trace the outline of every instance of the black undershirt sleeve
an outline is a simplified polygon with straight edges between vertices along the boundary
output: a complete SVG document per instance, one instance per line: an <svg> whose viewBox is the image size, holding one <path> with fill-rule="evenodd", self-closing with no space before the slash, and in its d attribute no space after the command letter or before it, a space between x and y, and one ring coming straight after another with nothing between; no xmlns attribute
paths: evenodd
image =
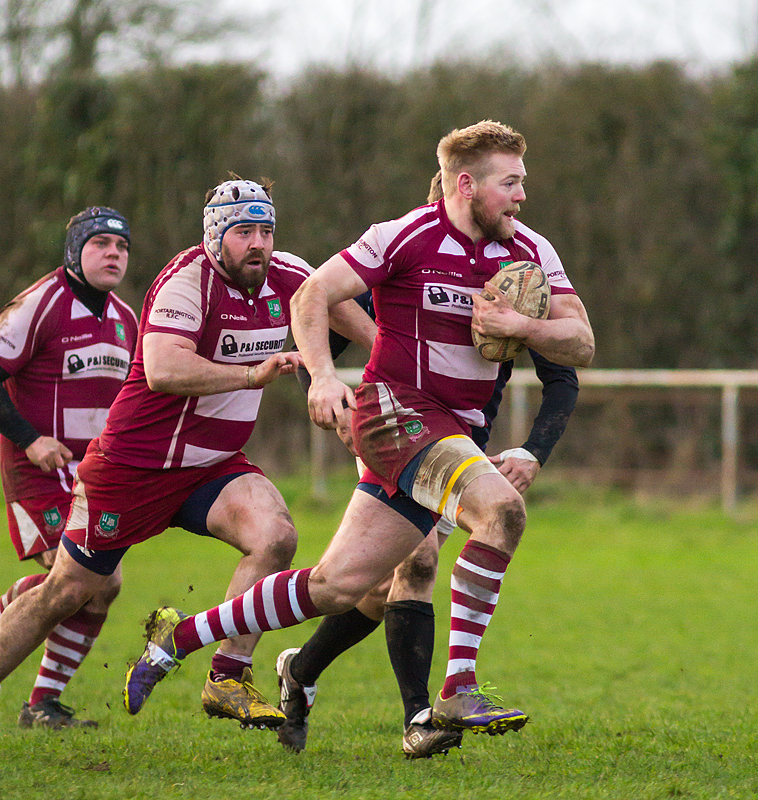
<svg viewBox="0 0 758 800"><path fill-rule="evenodd" d="M557 442L565 431L569 418L575 407L579 390L578 379L574 368L555 364L534 351L530 350L530 354L534 362L536 373L543 385L542 392L542 401L528 438L523 447L534 455L543 466Z"/></svg>
<svg viewBox="0 0 758 800"><path fill-rule="evenodd" d="M521 446L535 456L543 466L565 429L569 418L575 407L579 388L575 368L555 364L530 348L529 352L534 363L536 373L543 385L542 394L542 401L527 441ZM484 450L488 442L493 421L497 415L504 388L512 373L513 361L502 363L493 394L483 410L486 422L484 426L472 428L472 438L476 444Z"/></svg>
<svg viewBox="0 0 758 800"><path fill-rule="evenodd" d="M0 367L0 433L23 450L33 443L40 435L36 430L21 414L11 400L4 383L10 376L4 369Z"/></svg>

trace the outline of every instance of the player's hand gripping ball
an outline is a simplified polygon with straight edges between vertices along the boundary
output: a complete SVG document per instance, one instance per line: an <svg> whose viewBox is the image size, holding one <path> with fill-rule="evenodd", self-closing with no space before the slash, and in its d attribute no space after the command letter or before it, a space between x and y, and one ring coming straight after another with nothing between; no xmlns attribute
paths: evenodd
<svg viewBox="0 0 758 800"><path fill-rule="evenodd" d="M511 264L497 272L489 281L502 291L515 310L524 315L539 319L547 318L550 308L550 286L544 272L537 264L527 261L520 261ZM526 347L521 340L510 337L503 338L481 335L472 329L472 336L475 347L482 357L491 362L504 362L512 359ZM490 301L495 298L485 289L481 296Z"/></svg>

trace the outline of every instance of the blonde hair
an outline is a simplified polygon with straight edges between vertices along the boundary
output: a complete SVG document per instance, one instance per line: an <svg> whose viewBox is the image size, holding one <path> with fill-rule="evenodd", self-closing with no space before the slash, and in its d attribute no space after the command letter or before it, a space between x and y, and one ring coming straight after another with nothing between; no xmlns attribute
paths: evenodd
<svg viewBox="0 0 758 800"><path fill-rule="evenodd" d="M480 179L486 175L486 158L494 154L499 153L512 154L522 158L526 150L526 143L524 137L507 125L490 120L484 120L465 128L453 130L441 139L437 148L437 155L442 175L442 185L445 196L450 196L454 191L457 177L462 171L470 172L475 178Z"/></svg>

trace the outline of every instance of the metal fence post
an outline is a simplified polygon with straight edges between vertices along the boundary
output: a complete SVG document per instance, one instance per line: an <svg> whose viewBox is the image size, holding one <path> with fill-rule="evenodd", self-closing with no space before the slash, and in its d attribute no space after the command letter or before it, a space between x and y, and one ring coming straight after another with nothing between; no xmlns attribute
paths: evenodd
<svg viewBox="0 0 758 800"><path fill-rule="evenodd" d="M738 408L739 388L735 385L724 385L722 391L722 429L721 433L722 449L721 492L723 509L728 513L732 513L736 510L737 492L738 454Z"/></svg>

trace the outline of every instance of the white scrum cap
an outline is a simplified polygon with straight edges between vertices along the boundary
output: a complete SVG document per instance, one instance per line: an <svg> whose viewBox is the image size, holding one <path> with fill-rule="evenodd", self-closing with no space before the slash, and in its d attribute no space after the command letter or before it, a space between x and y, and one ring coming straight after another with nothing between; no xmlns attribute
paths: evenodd
<svg viewBox="0 0 758 800"><path fill-rule="evenodd" d="M271 198L262 186L252 181L242 180L229 180L216 187L212 196L205 207L203 220L204 230L204 243L213 256L220 260L223 237L229 228L237 224L264 223L275 225L275 211Z"/></svg>

